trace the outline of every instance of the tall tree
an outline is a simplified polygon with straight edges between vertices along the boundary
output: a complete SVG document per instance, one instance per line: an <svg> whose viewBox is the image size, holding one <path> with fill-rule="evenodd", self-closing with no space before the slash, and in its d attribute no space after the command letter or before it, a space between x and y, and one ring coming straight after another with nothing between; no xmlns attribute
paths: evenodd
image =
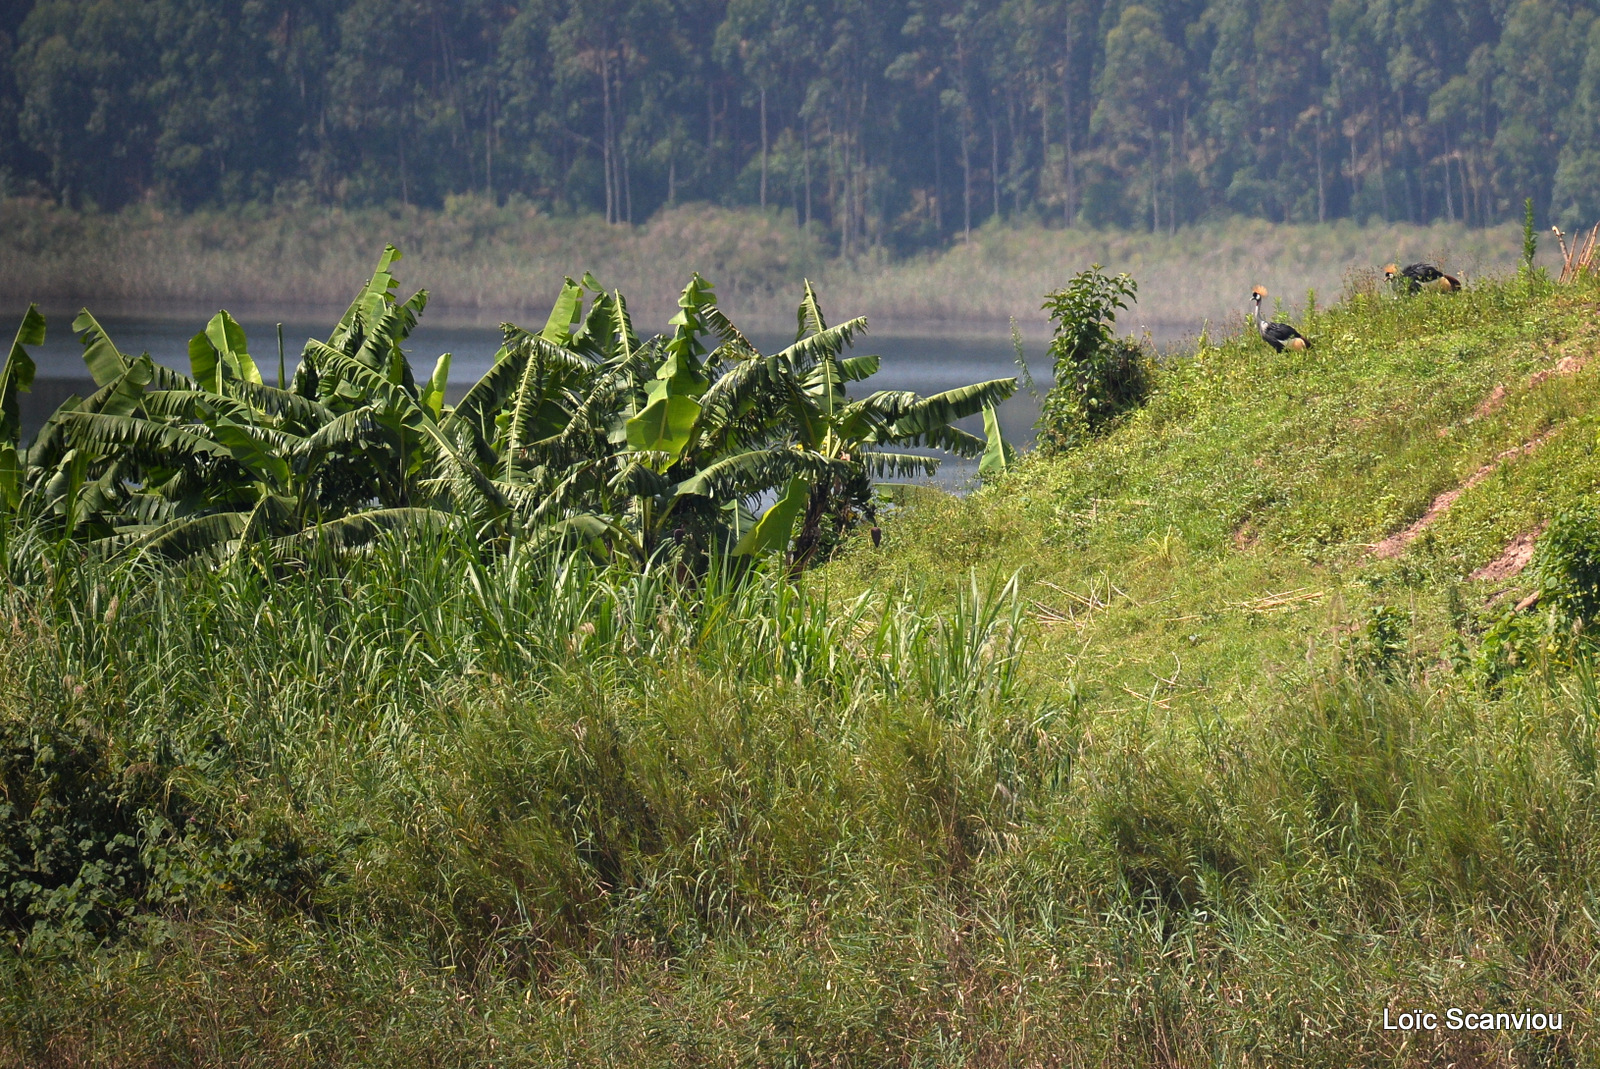
<svg viewBox="0 0 1600 1069"><path fill-rule="evenodd" d="M19 124L24 137L49 160L49 180L65 203L116 206L133 199L152 184L153 143L157 122L151 103L151 77L146 58L157 52L150 7L111 0L46 0L35 7L22 24L13 63L22 99Z"/></svg>
<svg viewBox="0 0 1600 1069"><path fill-rule="evenodd" d="M1123 160L1130 171L1141 175L1146 213L1153 229L1160 228L1163 189L1160 177L1166 154L1170 154L1175 115L1174 111L1182 69L1179 50L1166 38L1160 18L1144 5L1132 4L1124 9L1115 28L1106 37L1105 59L1098 83L1098 101L1090 130L1106 140L1114 157Z"/></svg>
<svg viewBox="0 0 1600 1069"><path fill-rule="evenodd" d="M1548 205L1560 147L1562 117L1570 103L1584 63L1588 32L1595 16L1590 9L1553 0L1521 0L1509 11L1495 55L1500 72L1495 82L1495 100L1500 116L1493 144L1497 156L1496 191L1505 205L1532 197L1542 215Z"/></svg>
<svg viewBox="0 0 1600 1069"><path fill-rule="evenodd" d="M1560 153L1554 180L1552 215L1570 229L1600 221L1600 19L1590 25L1584 64L1573 98L1562 122L1566 138Z"/></svg>

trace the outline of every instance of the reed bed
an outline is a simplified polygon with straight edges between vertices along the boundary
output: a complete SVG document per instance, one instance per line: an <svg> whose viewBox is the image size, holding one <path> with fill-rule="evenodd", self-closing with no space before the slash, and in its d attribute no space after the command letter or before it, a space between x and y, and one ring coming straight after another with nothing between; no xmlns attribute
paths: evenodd
<svg viewBox="0 0 1600 1069"><path fill-rule="evenodd" d="M360 277L386 240L407 250L404 276L430 281L437 312L473 321L525 320L548 312L563 277L589 272L628 293L640 323L664 323L673 312L685 263L717 282L723 307L738 321L767 329L791 328L793 297L804 277L817 279L824 297L837 290L880 328L1018 322L1042 327L1039 298L1094 261L1140 279L1140 303L1124 325L1198 332L1202 324L1235 321L1252 286L1260 283L1295 305L1310 291L1336 296L1347 272L1429 257L1468 279L1514 267L1521 253L1514 225L1479 231L1453 225L1277 225L1258 220L1222 220L1163 234L994 226L975 232L972 244L895 260L879 254L850 262L831 258L822 233L804 233L780 215L691 205L669 210L638 227L608 226L592 218L551 218L517 205L496 207L466 198L438 212L297 208L172 216L144 207L105 217L69 213L36 201L0 202L0 298L65 307L88 302L108 313L270 310L342 308L350 278Z"/></svg>

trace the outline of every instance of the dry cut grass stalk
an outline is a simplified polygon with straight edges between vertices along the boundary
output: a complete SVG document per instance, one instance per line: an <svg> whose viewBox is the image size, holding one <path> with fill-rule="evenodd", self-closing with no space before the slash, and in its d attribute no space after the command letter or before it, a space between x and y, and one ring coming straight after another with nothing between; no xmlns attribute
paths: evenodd
<svg viewBox="0 0 1600 1069"><path fill-rule="evenodd" d="M1552 230L1556 235L1562 251L1563 265L1559 283L1566 284L1575 282L1584 272L1594 272L1597 238L1600 238L1600 223L1597 223L1585 238L1580 231L1575 233L1573 245L1569 248L1566 241L1566 235L1556 226L1552 226Z"/></svg>

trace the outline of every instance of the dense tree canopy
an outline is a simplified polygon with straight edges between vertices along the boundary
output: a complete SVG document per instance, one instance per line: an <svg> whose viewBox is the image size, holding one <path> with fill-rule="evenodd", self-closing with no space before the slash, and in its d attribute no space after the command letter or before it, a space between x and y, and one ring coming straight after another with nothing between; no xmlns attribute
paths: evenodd
<svg viewBox="0 0 1600 1069"><path fill-rule="evenodd" d="M828 234L842 253L933 244L995 217L1171 229L1212 210L1299 221L1346 217L1484 224L1511 217L1531 195L1543 216L1573 225L1600 216L1600 0L584 0L0 0L0 190L45 192L70 204L110 208L143 198L183 206L274 200L439 205L449 196L521 197L554 211L597 212L614 222L641 221L666 204L688 200L767 205Z"/></svg>

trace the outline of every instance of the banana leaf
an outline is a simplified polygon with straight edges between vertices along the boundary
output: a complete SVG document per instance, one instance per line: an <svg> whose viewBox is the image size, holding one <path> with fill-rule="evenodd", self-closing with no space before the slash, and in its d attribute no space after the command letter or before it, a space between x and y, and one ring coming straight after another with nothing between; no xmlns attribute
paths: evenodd
<svg viewBox="0 0 1600 1069"><path fill-rule="evenodd" d="M158 463L173 467L205 458L230 458L232 453L219 442L178 427L164 425L130 416L75 411L63 414L62 422L72 443L81 451L87 449L101 455L116 452L147 464Z"/></svg>
<svg viewBox="0 0 1600 1069"><path fill-rule="evenodd" d="M217 313L209 322L204 330L190 339L188 349L192 376L200 387L213 393L222 394L224 382L240 381L262 386L263 381L258 368L248 352L248 343L244 330L226 310Z"/></svg>
<svg viewBox="0 0 1600 1069"><path fill-rule="evenodd" d="M1014 466L1016 457L1015 451L1004 439L1001 429L996 408L992 406L986 406L983 410L985 427L986 445L979 466L979 476L985 479L993 478L1008 471Z"/></svg>
<svg viewBox="0 0 1600 1069"><path fill-rule="evenodd" d="M104 329L87 309L82 309L74 322L73 327L84 347L84 361L97 385L103 387L115 381L127 370L128 361L118 350Z"/></svg>
<svg viewBox="0 0 1600 1069"><path fill-rule="evenodd" d="M572 343L575 329L583 322L582 311L584 288L568 276L562 287L540 336L552 345L566 347Z"/></svg>
<svg viewBox="0 0 1600 1069"><path fill-rule="evenodd" d="M767 510L758 522L741 537L732 550L733 556L748 556L787 551L796 520L809 499L811 483L803 478L797 477L790 480L782 497Z"/></svg>
<svg viewBox="0 0 1600 1069"><path fill-rule="evenodd" d="M452 358L451 353L444 353L437 359L434 370L421 394L421 402L437 422L443 418L447 387Z"/></svg>
<svg viewBox="0 0 1600 1069"><path fill-rule="evenodd" d="M0 443L5 443L14 448L20 444L21 423L19 393L30 392L36 372L36 365L24 346L39 346L44 344L46 333L46 319L39 313L36 305L30 304L11 346L4 368L0 372Z"/></svg>
<svg viewBox="0 0 1600 1069"><path fill-rule="evenodd" d="M675 461L683 452L689 443L702 409L699 403L689 396L669 395L654 400L637 416L626 422L628 447L634 451L662 453L670 461Z"/></svg>

